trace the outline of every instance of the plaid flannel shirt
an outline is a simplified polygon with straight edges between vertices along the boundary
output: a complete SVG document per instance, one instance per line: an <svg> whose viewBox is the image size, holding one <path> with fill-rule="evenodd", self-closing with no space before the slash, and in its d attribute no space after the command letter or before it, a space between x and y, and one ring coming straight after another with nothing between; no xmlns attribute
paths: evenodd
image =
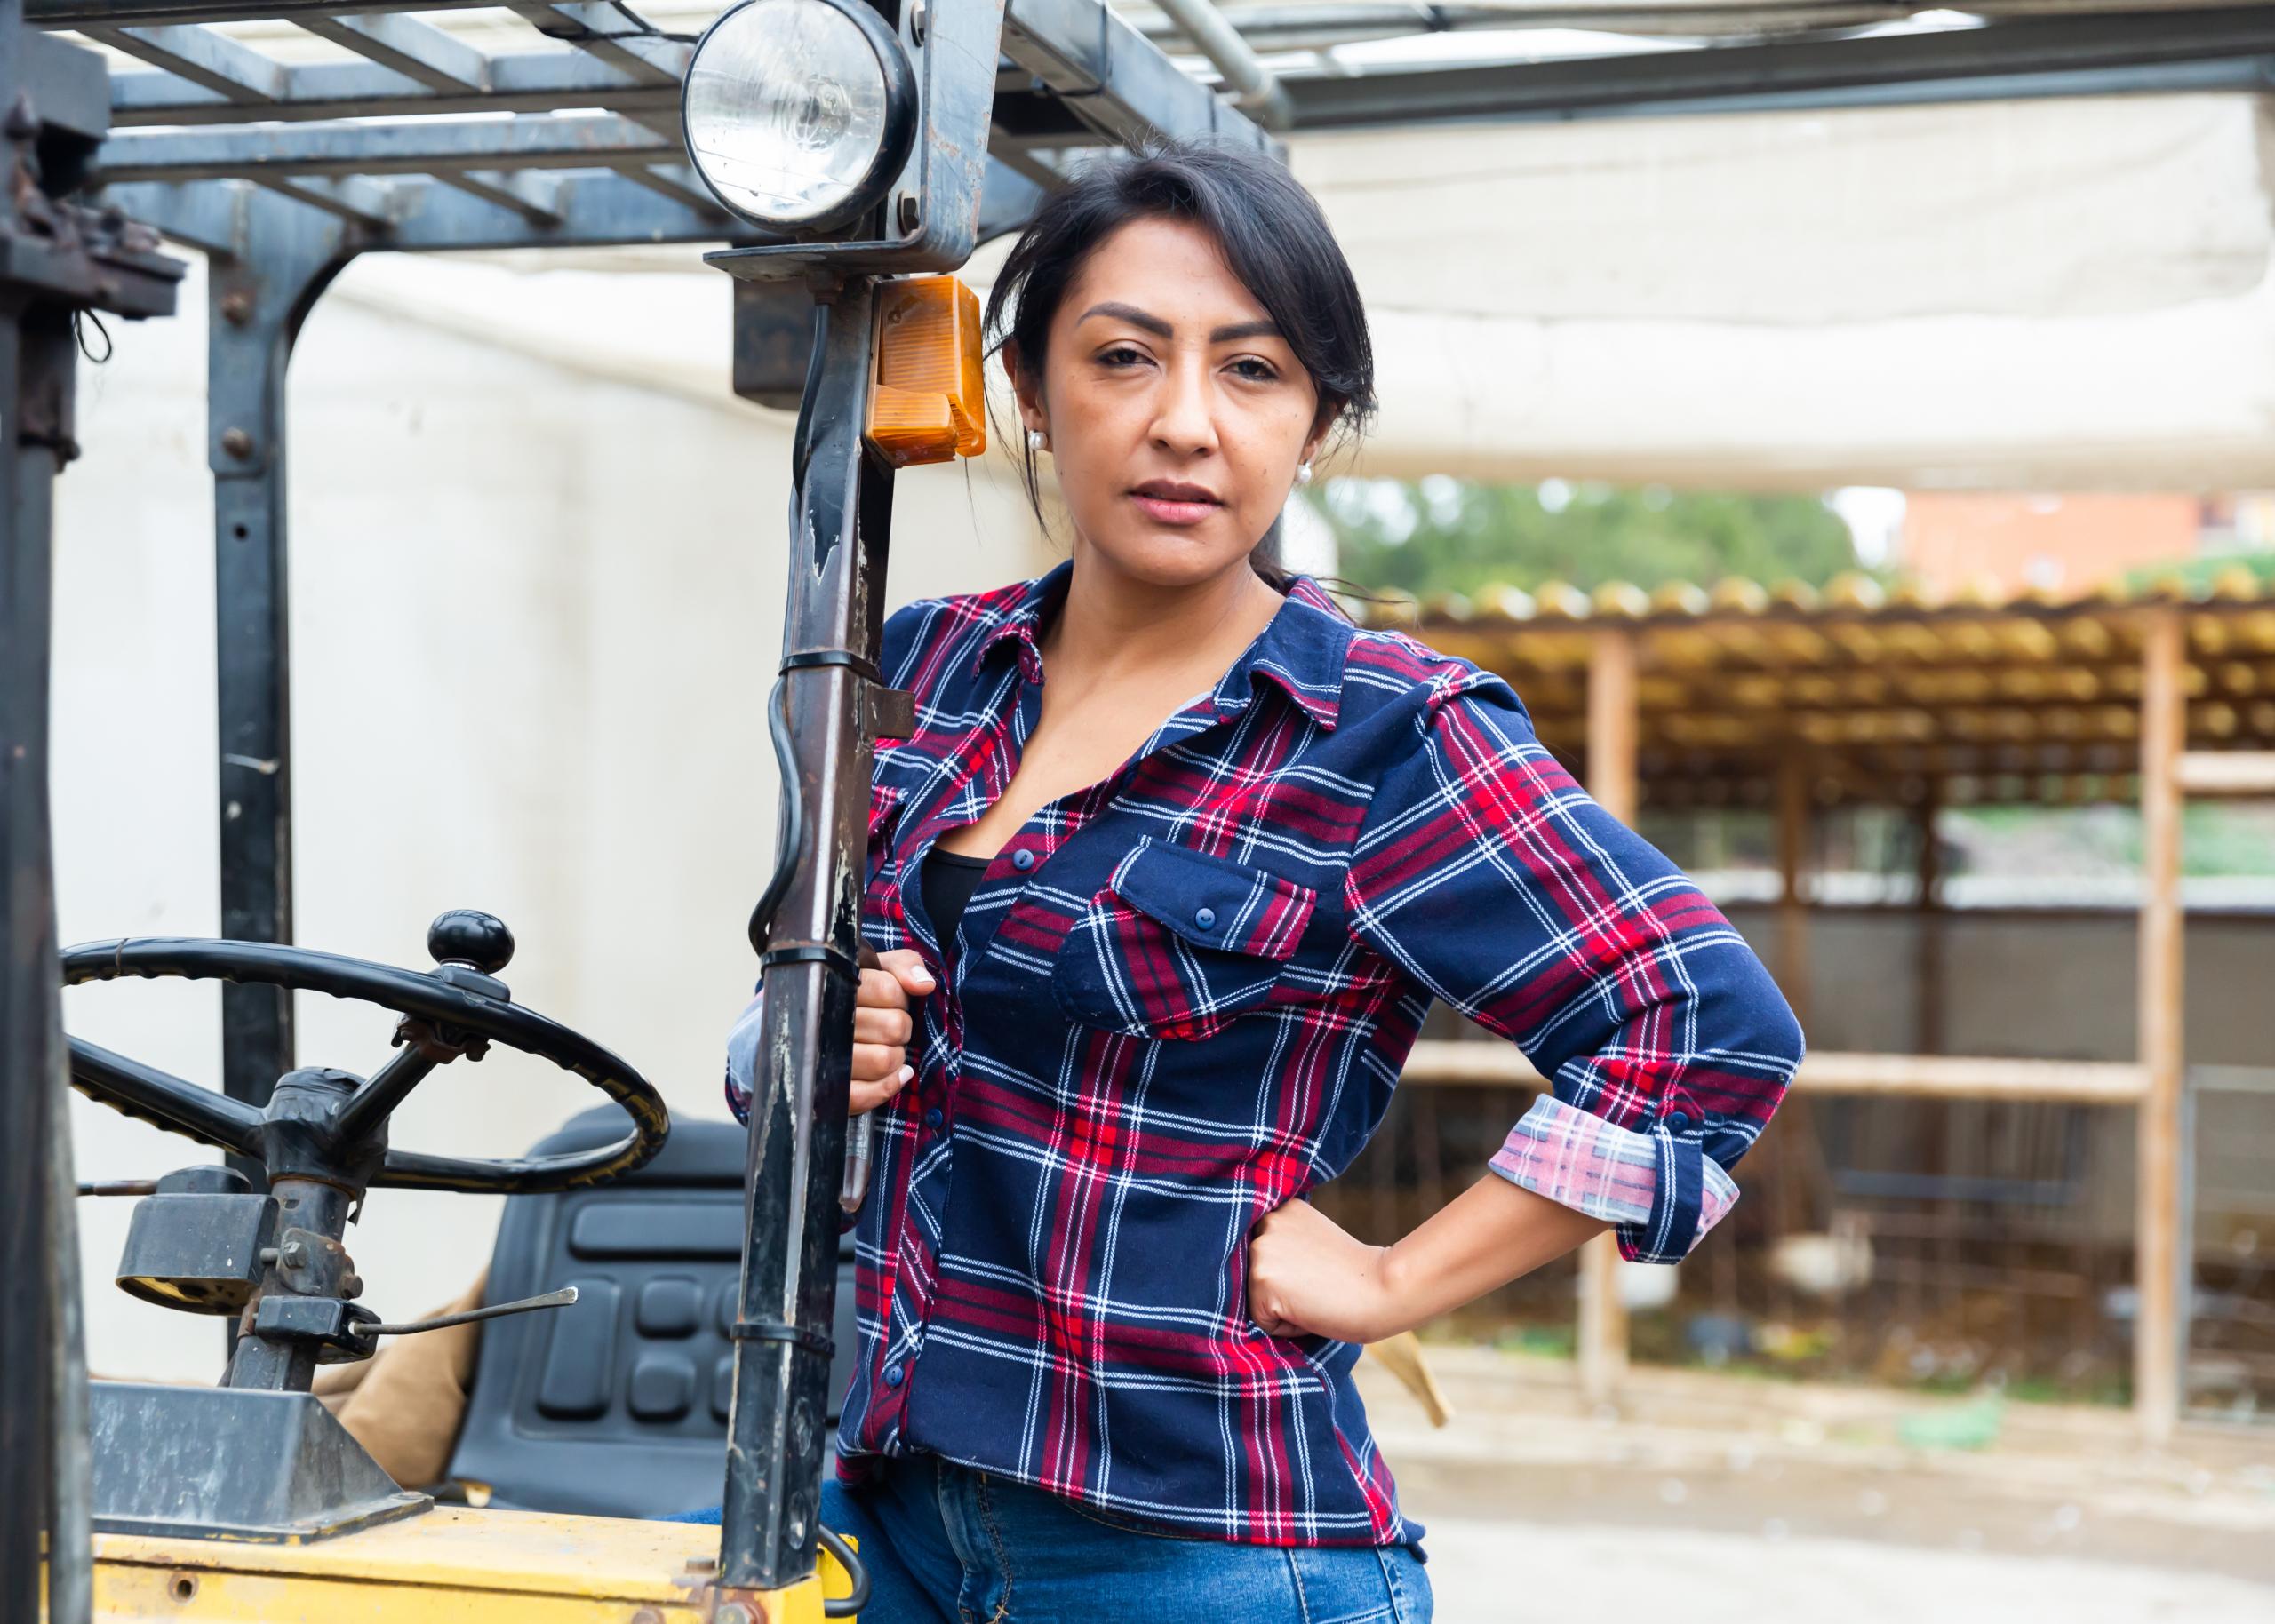
<svg viewBox="0 0 2275 1624"><path fill-rule="evenodd" d="M1520 1046L1550 1082L1489 1165L1520 1186L1611 1222L1629 1259L1679 1260L1736 1199L1728 1170L1766 1125L1801 1055L1801 1033L1767 973L1726 919L1652 847L1596 807L1539 743L1505 681L1395 633L1358 629L1306 578L1218 684L1172 717L1114 776L1041 809L990 864L949 943L925 916L918 875L935 842L999 798L1041 713L1040 626L1066 589L1067 564L1036 582L905 608L884 628L884 673L918 698L916 736L877 752L868 832L864 932L877 949L915 948L940 986L919 1006L911 1083L878 1114L873 1186L857 1230L859 1357L841 1424L839 1471L853 1482L874 1456L925 1451L1060 1493L1107 1517L1168 1532L1274 1545L1387 1544L1415 1540L1351 1379L1356 1345L1260 1332L1245 1305L1248 1235L1263 1214L1339 1175L1377 1126L1433 998ZM730 1045L729 1101L745 1116L754 1033L747 1014Z"/></svg>

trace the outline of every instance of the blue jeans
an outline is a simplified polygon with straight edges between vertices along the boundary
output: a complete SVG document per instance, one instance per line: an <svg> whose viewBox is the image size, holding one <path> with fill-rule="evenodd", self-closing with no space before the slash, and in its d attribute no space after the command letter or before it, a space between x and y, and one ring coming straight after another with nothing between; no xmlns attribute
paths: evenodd
<svg viewBox="0 0 2275 1624"><path fill-rule="evenodd" d="M859 1489L847 1489L832 1476L823 1484L822 1524L856 1539L874 1588L862 1624L1430 1624L1433 1596L1422 1564L1409 1548L1276 1548L1154 1533L1047 1493L928 1455L882 1461Z"/></svg>

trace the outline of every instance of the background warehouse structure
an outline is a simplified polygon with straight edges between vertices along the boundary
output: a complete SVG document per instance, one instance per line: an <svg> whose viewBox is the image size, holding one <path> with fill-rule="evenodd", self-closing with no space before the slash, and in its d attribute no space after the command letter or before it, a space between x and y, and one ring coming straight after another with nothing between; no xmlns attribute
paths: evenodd
<svg viewBox="0 0 2275 1624"><path fill-rule="evenodd" d="M1955 1279L1971 1264L1996 1287L2028 1286L2011 1248L2000 1265L1993 1190L1953 1166L1950 1114L1971 1103L2128 1112L2136 1121L2133 1392L2144 1427L2161 1437L2181 1412L2191 1273L2192 1131L2183 1031L2182 803L2186 797L2275 795L2275 585L2236 569L2197 596L2175 585L2139 595L1928 602L1852 576L1824 592L1728 581L1714 588L1505 591L1377 613L1508 677L1526 700L1541 735L1622 817L1757 808L1772 815L1780 889L1762 947L1808 1023L1813 999L1808 861L1819 817L1862 808L1897 808L1912 819L1917 872L1906 902L1912 951L1909 1053L1854 1053L1820 1043L1805 1063L1792 1103L1748 1174L1774 1186L1771 1231L1820 1227L1830 1198L1810 1114L1820 1099L1918 1103L1871 1121L1912 1155L1907 1178L1879 1182L1883 1193L1944 1192L1943 1263ZM2136 1058L2086 1061L2098 1023L2012 986L2002 1054L1976 1057L1947 1053L1948 930L1934 818L1952 806L2081 806L2109 801L2139 804L2145 874L2138 925ZM1589 1390L1608 1393L1625 1353L1614 1252L1600 1242L1585 1262L1579 1349ZM1421 1043L1404 1080L1443 1087L1538 1087L1538 1079L1508 1046L1449 1039ZM1412 1090L1398 1144L1417 1166L1432 1161L1441 1125L1423 1126L1431 1151L1416 1150L1414 1114L1440 1103ZM2089 1270L2063 1282L2087 1328L2101 1309ZM1389 1175L1387 1146L1354 1176L1353 1214L1365 1221L1361 1189ZM2237 1015L2263 1041L2267 1029L2264 1007ZM2059 927L2044 932L2040 951L2067 952ZM2027 1188L2007 1200L2053 1199ZM2222 1071L2199 1080L2248 1084Z"/></svg>

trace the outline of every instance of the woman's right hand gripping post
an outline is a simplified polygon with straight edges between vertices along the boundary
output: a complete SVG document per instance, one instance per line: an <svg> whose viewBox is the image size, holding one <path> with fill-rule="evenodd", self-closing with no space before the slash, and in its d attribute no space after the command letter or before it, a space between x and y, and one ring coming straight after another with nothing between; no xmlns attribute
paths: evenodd
<svg viewBox="0 0 2275 1624"><path fill-rule="evenodd" d="M877 954L875 964L860 971L855 1020L850 1111L855 1117L874 1110L892 1098L915 1074L906 1055L914 1031L913 1002L934 991L936 983L915 950L898 949Z"/></svg>

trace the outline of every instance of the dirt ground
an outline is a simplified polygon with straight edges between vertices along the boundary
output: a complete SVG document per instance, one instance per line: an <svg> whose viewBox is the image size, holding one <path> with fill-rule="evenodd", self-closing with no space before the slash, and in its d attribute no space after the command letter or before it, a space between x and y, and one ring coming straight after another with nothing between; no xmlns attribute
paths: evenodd
<svg viewBox="0 0 2275 1624"><path fill-rule="evenodd" d="M1663 1369L1631 1372L1616 1409L1590 1414L1577 1396L1571 1365L1476 1348L1432 1345L1429 1357L1456 1413L1440 1430L1385 1372L1361 1362L1366 1397L1409 1512L1422 1522L1441 1624L1545 1620L1583 1613L1683 1617L1688 1624L2009 1624L2042 1619L2070 1624L2275 1624L2275 1428L2187 1426L2167 1448L2144 1447L2122 1411L1927 1398L1876 1389L1803 1386Z"/></svg>

